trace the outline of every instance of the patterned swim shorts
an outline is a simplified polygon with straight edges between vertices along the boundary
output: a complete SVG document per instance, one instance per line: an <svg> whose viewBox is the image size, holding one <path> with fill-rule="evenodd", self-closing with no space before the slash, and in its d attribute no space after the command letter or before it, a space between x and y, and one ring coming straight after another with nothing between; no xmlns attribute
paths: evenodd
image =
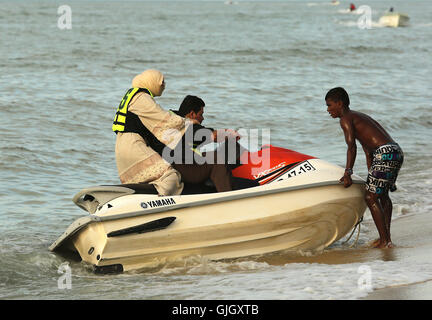
<svg viewBox="0 0 432 320"><path fill-rule="evenodd" d="M379 194L383 194L387 192L396 190L395 183L400 169L403 163L404 157L403 151L398 144L386 144L378 148L373 152L371 166L369 170L365 189L372 193Z"/></svg>

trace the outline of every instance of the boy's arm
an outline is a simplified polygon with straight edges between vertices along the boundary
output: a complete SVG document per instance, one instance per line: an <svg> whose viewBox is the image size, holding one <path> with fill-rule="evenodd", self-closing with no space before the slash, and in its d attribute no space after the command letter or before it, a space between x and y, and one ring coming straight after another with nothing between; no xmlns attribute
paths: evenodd
<svg viewBox="0 0 432 320"><path fill-rule="evenodd" d="M345 139L347 146L347 152L346 167L344 175L341 179L344 183L344 187L349 187L352 183L351 175L353 167L355 162L357 150L355 132L351 117L343 117L340 121L341 127L344 133Z"/></svg>
<svg viewBox="0 0 432 320"><path fill-rule="evenodd" d="M364 153L365 151L367 166L368 170L370 169L371 165L371 164L372 158L371 160L371 155L368 150L367 151L365 147L363 147Z"/></svg>

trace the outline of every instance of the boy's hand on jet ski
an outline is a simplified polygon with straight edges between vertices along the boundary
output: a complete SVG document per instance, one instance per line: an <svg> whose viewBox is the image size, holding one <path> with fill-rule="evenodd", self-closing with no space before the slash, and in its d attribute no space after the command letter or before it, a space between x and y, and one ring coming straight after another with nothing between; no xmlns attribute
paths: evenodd
<svg viewBox="0 0 432 320"><path fill-rule="evenodd" d="M351 175L346 172L345 172L344 176L339 180L339 183L343 183L345 188L351 187L352 183Z"/></svg>

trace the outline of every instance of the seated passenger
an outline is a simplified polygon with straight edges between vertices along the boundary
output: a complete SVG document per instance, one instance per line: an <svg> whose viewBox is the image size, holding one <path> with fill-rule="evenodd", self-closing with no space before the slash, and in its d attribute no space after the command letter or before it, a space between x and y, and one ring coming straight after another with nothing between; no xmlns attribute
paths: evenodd
<svg viewBox="0 0 432 320"><path fill-rule="evenodd" d="M182 162L178 162L174 161L173 167L181 173L184 182L195 184L204 183L209 177L216 187L217 191L228 191L234 189L238 189L258 185L254 182L236 178L234 180L231 174L230 164L238 164L241 153L247 150L240 146L237 141L240 137L236 131L231 129L222 129L216 130L202 126L205 103L201 98L189 95L182 102L178 111L172 111L181 116L198 122L189 127L182 139ZM215 151L205 152L201 153L197 148L211 142L223 142L221 146ZM180 152L175 150L175 154Z"/></svg>
<svg viewBox="0 0 432 320"><path fill-rule="evenodd" d="M193 124L193 141L191 146L193 150L197 150L197 146L203 146L211 142L225 142L218 148L218 152L203 152L203 156L207 155L206 159L212 161L219 163L232 164L238 163L241 153L247 150L239 145L237 141L240 137L238 133L231 129L223 129L215 130L212 128L201 126L204 119L204 110L205 104L203 100L196 96L188 95L183 100L178 111L172 110L171 111L182 117L198 122ZM213 157L209 155L215 155Z"/></svg>
<svg viewBox="0 0 432 320"><path fill-rule="evenodd" d="M132 88L127 91L117 110L112 128L116 135L116 144L115 148L116 162L121 184L138 183L148 183L154 185L160 195L173 195L180 194L183 189L183 185L180 174L149 144L148 137L153 136L166 144L177 141L169 141L176 138L165 134L169 130L176 130L184 133L190 121L163 109L153 98L161 95L165 88L165 82L163 74L156 70L147 70L133 78Z"/></svg>

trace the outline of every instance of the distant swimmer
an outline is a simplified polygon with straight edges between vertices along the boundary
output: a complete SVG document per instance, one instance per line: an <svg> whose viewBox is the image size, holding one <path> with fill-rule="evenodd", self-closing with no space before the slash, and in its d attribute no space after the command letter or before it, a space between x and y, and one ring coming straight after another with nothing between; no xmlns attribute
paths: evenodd
<svg viewBox="0 0 432 320"><path fill-rule="evenodd" d="M392 212L392 202L388 193L396 190L395 183L400 169L403 163L404 157L403 151L399 146L379 123L364 113L350 110L349 106L350 102L348 94L342 87L330 89L325 97L328 112L334 118L340 118L340 125L344 133L346 143L348 147L345 174L339 181L344 183L345 188L351 186L352 182L351 176L357 152L356 139L361 143L366 156L368 171L366 186L365 200L370 210L379 234L380 238L374 241L373 246L379 248L390 248L392 245L390 234L390 228Z"/></svg>
<svg viewBox="0 0 432 320"><path fill-rule="evenodd" d="M394 8L392 6L389 10L389 12L394 12Z"/></svg>
<svg viewBox="0 0 432 320"><path fill-rule="evenodd" d="M356 10L356 8L354 4L352 2L350 5L350 11L352 11Z"/></svg>

